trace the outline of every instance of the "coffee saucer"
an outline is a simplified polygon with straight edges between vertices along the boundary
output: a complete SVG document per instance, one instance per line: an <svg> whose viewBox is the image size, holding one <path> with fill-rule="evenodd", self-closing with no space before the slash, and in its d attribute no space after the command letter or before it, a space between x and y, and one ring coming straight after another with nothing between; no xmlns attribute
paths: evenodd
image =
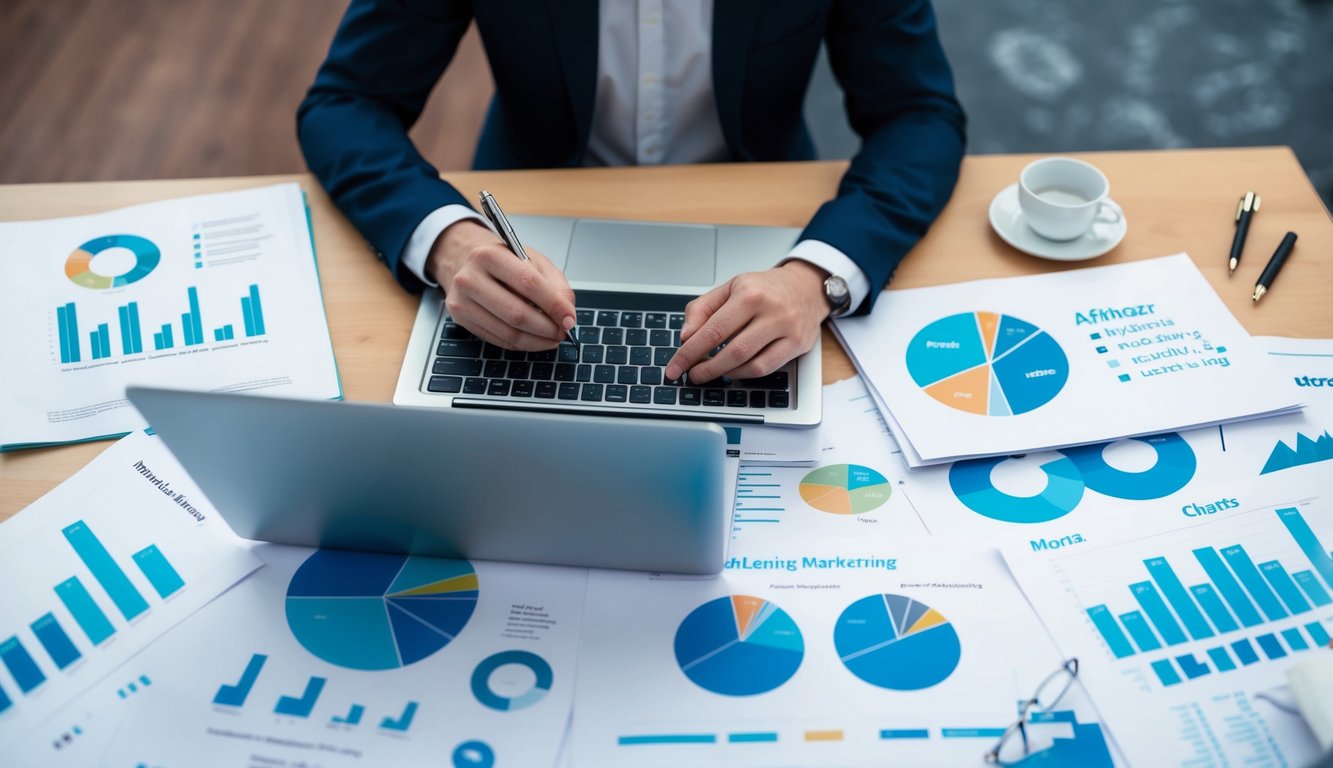
<svg viewBox="0 0 1333 768"><path fill-rule="evenodd" d="M1022 252L1039 257L1059 261L1077 261L1090 259L1103 255L1117 246L1123 239L1127 231L1127 222L1118 204L1108 198L1106 203L1120 214L1115 222L1098 221L1081 237L1068 241L1052 241L1037 234L1026 223L1019 203L1018 184L1014 183L1001 190L993 199L989 208L989 219L992 227L1005 242Z"/></svg>

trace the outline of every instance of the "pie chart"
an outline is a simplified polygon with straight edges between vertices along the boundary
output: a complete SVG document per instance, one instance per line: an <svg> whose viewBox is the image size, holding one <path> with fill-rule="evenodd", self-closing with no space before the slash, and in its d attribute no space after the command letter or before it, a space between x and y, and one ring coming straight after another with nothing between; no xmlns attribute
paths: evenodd
<svg viewBox="0 0 1333 768"><path fill-rule="evenodd" d="M450 643L466 626L475 608L479 593L477 574L469 561L320 549L310 556L290 579L286 600L286 618L293 635L309 652L333 665L360 670L383 670L406 666L429 657Z"/></svg>
<svg viewBox="0 0 1333 768"><path fill-rule="evenodd" d="M790 615L774 604L756 596L732 595L718 598L699 606L682 621L675 636L674 649L677 662L684 673L692 682L713 693L732 696L746 696L764 693L779 687L793 676L805 657L802 634Z"/></svg>
<svg viewBox="0 0 1333 768"><path fill-rule="evenodd" d="M917 333L908 345L906 366L914 382L930 397L951 408L978 415L1005 416L1026 413L1047 403L1061 391L1069 376L1069 362L1058 342L1041 329L1013 316L991 312L978 311L952 315L932 322Z"/></svg>
<svg viewBox="0 0 1333 768"><path fill-rule="evenodd" d="M873 594L849 605L838 618L834 631L834 645L842 662L853 675L870 684L885 689L906 691L924 689L942 682L956 669L961 657L961 643L953 625L939 612L915 599L895 594Z"/></svg>
<svg viewBox="0 0 1333 768"><path fill-rule="evenodd" d="M108 289L126 286L144 278L154 270L160 262L161 252L156 244L141 236L126 234L100 236L86 242L73 251L66 261L65 270L67 277L77 285L94 289ZM124 248L134 255L135 263L126 273L119 275L105 275L92 271L91 264L93 257L111 248Z"/></svg>
<svg viewBox="0 0 1333 768"><path fill-rule="evenodd" d="M818 468L805 475L799 485L799 492L805 502L816 509L833 514L849 515L869 512L884 504L890 497L892 489L888 480L876 470L856 464L838 464Z"/></svg>

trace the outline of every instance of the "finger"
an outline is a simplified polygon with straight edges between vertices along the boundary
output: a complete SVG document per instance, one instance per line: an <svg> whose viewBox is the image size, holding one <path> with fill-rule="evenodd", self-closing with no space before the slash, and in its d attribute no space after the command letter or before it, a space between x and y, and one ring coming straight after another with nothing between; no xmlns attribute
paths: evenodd
<svg viewBox="0 0 1333 768"><path fill-rule="evenodd" d="M545 255L533 250L529 250L532 261L554 287L558 295L567 302L566 306L556 307L554 313L548 308L548 315L559 324L563 326L563 318L567 316L573 318L575 310L576 297L563 272Z"/></svg>
<svg viewBox="0 0 1333 768"><path fill-rule="evenodd" d="M758 354L747 362L730 371L724 371L723 375L738 379L758 378L774 372L791 360L809 350L814 344L802 349L800 344L793 338L788 336L779 339L771 343Z"/></svg>
<svg viewBox="0 0 1333 768"><path fill-rule="evenodd" d="M510 257L506 259L498 259L496 263L487 265L489 274L507 286L515 294L538 308L552 324L562 331L568 327L573 327L574 315L573 303L564 292L568 290L568 286L562 275L555 279L540 266L536 260L524 261ZM558 275L546 258L538 254L539 258Z"/></svg>
<svg viewBox="0 0 1333 768"><path fill-rule="evenodd" d="M454 279L453 292L476 303L514 329L536 336L558 340L564 333L549 317L522 297L514 292L510 285L499 280L495 275L469 270L458 274ZM529 271L535 275L535 269Z"/></svg>
<svg viewBox="0 0 1333 768"><path fill-rule="evenodd" d="M732 337L725 348L712 358L704 360L689 369L689 379L694 382L708 382L730 373L748 363L774 342L782 338L782 330L775 326L753 321Z"/></svg>
<svg viewBox="0 0 1333 768"><path fill-rule="evenodd" d="M724 306L730 297L732 281L728 282L709 291L688 303L685 309L685 321L681 329L681 335L682 341L688 340L706 320Z"/></svg>
<svg viewBox="0 0 1333 768"><path fill-rule="evenodd" d="M688 340L684 340L668 364L665 372L667 379L674 380L706 359L709 353L723 342L740 332L754 317L753 312L742 307L739 302L727 302L699 325L698 329Z"/></svg>
<svg viewBox="0 0 1333 768"><path fill-rule="evenodd" d="M550 349L558 345L560 340L527 333L511 326L480 304L468 297L455 297L447 300L449 310L455 321L483 340L506 349L529 351Z"/></svg>

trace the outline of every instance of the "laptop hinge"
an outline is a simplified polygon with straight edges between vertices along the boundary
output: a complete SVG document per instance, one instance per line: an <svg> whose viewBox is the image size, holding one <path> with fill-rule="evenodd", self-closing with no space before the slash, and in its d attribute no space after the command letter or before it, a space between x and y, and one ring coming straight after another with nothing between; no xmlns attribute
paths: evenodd
<svg viewBox="0 0 1333 768"><path fill-rule="evenodd" d="M764 416L757 414L725 414L702 411L691 411L645 408L616 408L580 406L576 404L562 404L533 401L525 402L454 397L450 403L452 407L467 408L513 410L523 410L546 413L559 413L619 417L649 418L714 422L721 423L765 424Z"/></svg>

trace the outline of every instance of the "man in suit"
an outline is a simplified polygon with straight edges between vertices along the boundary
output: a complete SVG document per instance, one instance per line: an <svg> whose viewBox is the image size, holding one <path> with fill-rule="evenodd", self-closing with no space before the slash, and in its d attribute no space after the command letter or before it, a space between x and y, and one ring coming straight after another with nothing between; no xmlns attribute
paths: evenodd
<svg viewBox="0 0 1333 768"><path fill-rule="evenodd" d="M681 346L665 371L672 380L686 372L695 381L765 375L813 346L824 318L868 311L899 261L925 232L953 191L964 147L964 115L953 94L952 76L937 36L928 0L353 0L298 115L298 133L309 167L406 288L439 284L453 318L485 340L515 349L553 348L574 323L573 295L563 276L543 255L529 251L530 263L515 259L454 188L419 154L406 134L474 19L491 63L496 91L476 150L474 168L497 169L730 161L813 160L814 149L802 116L803 101L821 39L846 97L847 117L863 141L833 200L820 207L790 253L773 269L742 275L689 303ZM718 355L707 356L722 340L731 340Z"/></svg>

